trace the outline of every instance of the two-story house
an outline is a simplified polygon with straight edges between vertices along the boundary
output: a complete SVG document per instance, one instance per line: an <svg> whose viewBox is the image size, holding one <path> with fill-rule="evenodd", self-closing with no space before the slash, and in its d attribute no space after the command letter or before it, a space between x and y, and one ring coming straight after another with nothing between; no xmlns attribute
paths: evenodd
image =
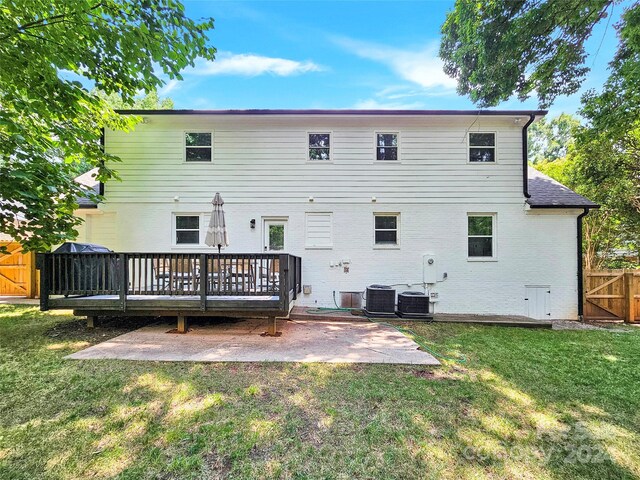
<svg viewBox="0 0 640 480"><path fill-rule="evenodd" d="M110 181L103 187L105 200L97 206L85 203L79 213L85 220L79 238L120 251L177 252L213 252L204 243L214 193L222 194L230 243L222 252L287 252L302 258L304 293L297 298L298 305L334 307L334 296L343 291L362 291L370 284L395 285L396 290L427 290L436 312L527 315L536 318L576 318L580 313L580 218L596 205L527 166L526 128L546 111L403 111L289 110L206 111L200 110L124 111L144 118L132 133L105 131L104 149L123 160L113 165L123 181Z"/></svg>

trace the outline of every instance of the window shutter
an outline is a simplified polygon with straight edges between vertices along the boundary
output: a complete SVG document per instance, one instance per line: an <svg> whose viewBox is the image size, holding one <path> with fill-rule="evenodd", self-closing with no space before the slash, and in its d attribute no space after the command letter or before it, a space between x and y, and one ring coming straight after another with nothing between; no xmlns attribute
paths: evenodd
<svg viewBox="0 0 640 480"><path fill-rule="evenodd" d="M306 248L329 248L333 247L332 236L333 223L332 218L332 213L324 213L308 212L306 215L306 223L305 244Z"/></svg>

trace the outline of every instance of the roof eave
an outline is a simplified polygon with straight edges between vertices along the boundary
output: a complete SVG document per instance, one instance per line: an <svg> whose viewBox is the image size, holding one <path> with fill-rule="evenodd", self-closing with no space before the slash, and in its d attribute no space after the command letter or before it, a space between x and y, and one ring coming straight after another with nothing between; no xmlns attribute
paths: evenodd
<svg viewBox="0 0 640 480"><path fill-rule="evenodd" d="M601 206L597 204L587 205L581 205L577 204L573 205L572 204L562 205L553 204L541 205L529 204L530 208L549 209L597 209Z"/></svg>
<svg viewBox="0 0 640 480"><path fill-rule="evenodd" d="M369 110L347 109L262 109L236 110L196 110L190 109L164 110L124 109L120 109L115 112L124 115L200 115L239 116L282 115L301 116L305 115L332 116L356 116L360 115L369 116L528 116L532 115L541 117L547 114L548 110Z"/></svg>

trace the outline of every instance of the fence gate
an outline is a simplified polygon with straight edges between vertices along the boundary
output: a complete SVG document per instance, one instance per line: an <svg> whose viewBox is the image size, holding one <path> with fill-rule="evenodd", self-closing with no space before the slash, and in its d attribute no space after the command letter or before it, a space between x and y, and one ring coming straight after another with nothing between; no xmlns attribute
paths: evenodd
<svg viewBox="0 0 640 480"><path fill-rule="evenodd" d="M37 275L35 267L35 254L31 253L24 253L20 244L13 242L0 242L0 244L7 248L8 253L0 254L0 295L23 296L33 298L37 293Z"/></svg>
<svg viewBox="0 0 640 480"><path fill-rule="evenodd" d="M606 271L585 271L584 298L584 317L588 320L624 320L628 322L640 321L640 275L640 271L614 270Z"/></svg>

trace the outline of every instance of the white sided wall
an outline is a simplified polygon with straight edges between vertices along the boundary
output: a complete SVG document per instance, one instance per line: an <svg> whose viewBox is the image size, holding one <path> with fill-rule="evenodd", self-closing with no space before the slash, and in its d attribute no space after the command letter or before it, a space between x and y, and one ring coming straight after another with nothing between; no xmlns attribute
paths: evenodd
<svg viewBox="0 0 640 480"><path fill-rule="evenodd" d="M148 123L127 134L106 132L106 150L121 157L124 162L113 165L123 180L105 185L106 202L93 214L87 215L86 240L122 251L214 251L207 247L175 247L172 222L175 213L202 214L202 240L215 191L223 194L231 244L225 252L263 252L263 219L288 218L286 252L303 257L303 284L312 286L312 294L299 296L299 304L333 307L333 291L360 291L372 283L395 284L398 291L422 289L422 255L435 254L438 282L429 288L439 294L436 312L524 314L526 285L548 285L551 290L551 318L575 318L577 314L576 211L564 210L534 211L526 208L522 192L521 126L509 117L330 117L275 117L151 116ZM467 213L496 213L495 260L481 261L467 259ZM183 138L185 130L212 130L214 139L213 162L202 165L183 162ZM468 164L467 130L497 132L497 164ZM400 213L400 245L395 248L376 248L373 238L373 213ZM306 212L332 213L332 247L306 248ZM307 132L332 132L332 163L307 162ZM374 133L399 132L400 158L399 162L375 162ZM348 259L348 274L343 267L331 266ZM256 219L256 229L250 229L250 219Z"/></svg>

